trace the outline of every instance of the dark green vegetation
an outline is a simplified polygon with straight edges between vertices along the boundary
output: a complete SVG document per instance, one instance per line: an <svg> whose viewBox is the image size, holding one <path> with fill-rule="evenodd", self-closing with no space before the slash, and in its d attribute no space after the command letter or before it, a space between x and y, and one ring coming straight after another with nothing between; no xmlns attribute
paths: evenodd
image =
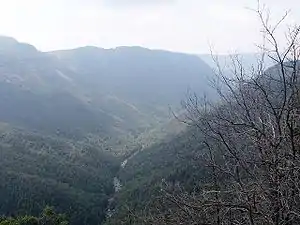
<svg viewBox="0 0 300 225"><path fill-rule="evenodd" d="M45 207L45 208L39 217L31 216L27 215L15 217L0 217L0 225L65 225L69 224L67 219L65 215L56 213L53 208L49 207Z"/></svg>
<svg viewBox="0 0 300 225"><path fill-rule="evenodd" d="M40 211L48 205L52 206L60 213L65 213L71 224L183 225L198 224L221 225L243 224L250 225L296 225L300 224L299 131L300 124L299 81L299 62L295 57L299 47L295 41L300 29L296 29L291 37L291 45L284 54L278 51L276 43L268 52L275 52L277 65L267 69L269 61L263 62L249 70L253 57L245 63L237 57L232 57L232 67L217 71L212 80L219 96L217 102L213 92L204 80L212 74L212 70L196 56L134 47L124 47L108 50L90 47L46 53L39 52L33 47L8 38L0 38L0 175L0 214L4 215L0 224L66 224L65 218L48 209L38 217ZM189 92L181 110L179 105L189 87L197 93ZM199 98L205 91L213 100ZM170 119L170 107L179 118ZM178 120L187 122L182 124Z"/></svg>
<svg viewBox="0 0 300 225"><path fill-rule="evenodd" d="M138 154L126 164L125 168L120 171L119 176L123 185L122 189L116 196L116 214L106 224L120 224L120 220L124 224L133 224L135 216L145 216L139 214L144 211L151 210L157 199L163 195L161 191L164 185L181 185L181 187L190 192L196 191L204 183L208 183L210 179L210 174L204 167L204 162L199 153L203 154L205 148L200 139L194 137L196 133L195 129L188 129L188 131L183 132L172 138L167 139L146 149Z"/></svg>
<svg viewBox="0 0 300 225"><path fill-rule="evenodd" d="M281 42L277 41L275 32L281 21L273 26L268 23L269 15L265 16L259 7L257 13L262 22L264 35L269 42L264 49L263 56L267 56L277 64L267 69L268 61L261 60L249 70L238 57L233 59L231 68L217 71L215 86L218 90L219 98L217 102L203 101L194 95L189 95L184 105L186 118L185 122L191 125L184 132L162 143L154 145L131 158L119 175L124 185L122 190L116 195L116 211L114 216L108 220L106 224L165 225L181 224L226 225L240 224L251 225L300 225L300 121L299 117L300 107L300 59L299 44L300 27L292 27L287 38L287 46L280 46Z"/></svg>
<svg viewBox="0 0 300 225"><path fill-rule="evenodd" d="M113 151L119 151L132 150L125 148L126 144L136 145L135 140L139 135L169 119L169 106L175 110L179 108L181 100L189 87L204 92L210 91L204 77L211 75L211 69L196 56L160 51L156 51L135 47L125 47L108 50L92 47L85 47L73 50L44 53L38 51L32 46L20 43L10 38L0 37L0 102L1 106L0 121L24 127L28 129L53 135L53 134L77 140L82 139L102 143L103 147Z"/></svg>
<svg viewBox="0 0 300 225"><path fill-rule="evenodd" d="M6 216L25 215L37 216L46 205L51 205L60 213L65 213L73 224L99 224L103 222L108 201L114 195L113 178L118 174L120 165L125 156L165 138L169 138L184 128L175 121L170 121L169 106L175 111L179 110L181 100L189 87L204 92L210 92L204 77L211 75L211 69L196 56L162 51L156 51L135 47L125 47L108 50L92 47L86 47L72 50L47 53L40 52L31 45L20 43L11 38L0 37L0 180L0 213ZM18 218L9 221L14 224L22 223Z"/></svg>
<svg viewBox="0 0 300 225"><path fill-rule="evenodd" d="M147 133L154 128L170 119L169 107L176 111L181 108L180 101L189 88L197 90L201 93L210 92L206 78L212 74L211 69L204 63L195 56L156 50L154 51L138 47L121 47L109 50L92 47L85 47L77 49L55 52L51 53L76 73L72 79L78 84L85 94L85 98L88 102L113 118L112 124L113 134L108 137L110 139L117 134L122 141L120 144L111 143L115 140L108 140L109 146L114 145L113 151L129 151L137 145L136 140L141 138L141 134Z"/></svg>
<svg viewBox="0 0 300 225"><path fill-rule="evenodd" d="M286 44L277 39L277 30L287 14L275 24L270 24L270 14L258 5L256 12L261 23L264 40L260 60L250 66L237 56L232 56L229 68L223 68L225 60L217 61L214 84L219 96L218 100L214 102L201 99L196 95L190 94L184 104L185 122L191 126L177 136L158 144L153 145L131 158L120 172L119 176L124 186L115 198L115 214L106 223L110 225L118 224L139 225L189 225L193 224L210 225L300 225L300 81L300 45L299 40L300 26L289 27L286 36ZM276 65L268 68L270 60Z"/></svg>
<svg viewBox="0 0 300 225"><path fill-rule="evenodd" d="M43 208L47 205L53 206L58 210L67 214L70 218L71 224L94 224L104 219L104 210L107 204L107 200L112 192L112 179L119 166L119 162L111 156L93 146L73 143L64 139L43 136L17 129L13 129L2 124L0 134L0 197L1 201L0 210L1 214L7 215L26 214L26 213L36 215Z"/></svg>
<svg viewBox="0 0 300 225"><path fill-rule="evenodd" d="M186 106L188 116L187 120L192 126L176 137L159 144L153 145L138 154L128 162L119 175L124 185L122 190L116 196L116 213L106 224L167 225L176 224L214 224L219 225L223 224L276 225L280 224L291 225L298 225L300 221L299 211L300 207L299 189L300 185L299 178L300 152L299 129L300 125L299 114L299 61L293 62L284 62L264 71L261 75L247 80L239 73L234 74L236 79L223 77L226 87L218 104L209 106L202 104L192 97L188 99Z"/></svg>

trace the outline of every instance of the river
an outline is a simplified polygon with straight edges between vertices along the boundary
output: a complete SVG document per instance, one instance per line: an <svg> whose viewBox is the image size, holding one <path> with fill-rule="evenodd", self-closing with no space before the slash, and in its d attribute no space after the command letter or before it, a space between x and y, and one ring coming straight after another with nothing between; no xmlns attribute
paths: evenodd
<svg viewBox="0 0 300 225"><path fill-rule="evenodd" d="M114 205L115 197L116 193L118 193L122 188L122 184L120 180L116 175L113 179L113 184L114 192L112 196L108 201L108 204L106 212L106 218L110 218L114 213L115 212ZM125 169L126 166L129 160L131 160L133 157L144 149L144 144L141 149L137 151L136 151L130 156L123 161L122 162L120 165L120 171L124 169Z"/></svg>

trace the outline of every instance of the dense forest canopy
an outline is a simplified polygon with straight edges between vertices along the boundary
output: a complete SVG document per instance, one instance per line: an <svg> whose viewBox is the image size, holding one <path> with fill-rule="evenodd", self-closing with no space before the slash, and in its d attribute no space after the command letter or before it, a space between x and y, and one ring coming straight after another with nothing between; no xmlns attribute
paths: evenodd
<svg viewBox="0 0 300 225"><path fill-rule="evenodd" d="M51 52L41 52L31 45L22 43L8 37L0 37L0 169L0 214L11 217L31 215L36 217L45 206L53 206L60 213L66 214L71 224L101 224L107 216L107 208L114 193L114 178L118 172L122 161L154 143L179 133L184 127L170 115L169 107L176 111L180 108L180 101L189 86L194 86L202 92L211 90L203 78L212 74L212 69L196 56L187 54L150 50L142 48L128 47L106 50L94 47L86 47L70 50ZM169 85L171 79L174 85ZM159 86L158 91L153 91Z"/></svg>
<svg viewBox="0 0 300 225"><path fill-rule="evenodd" d="M33 46L8 37L0 37L0 225L38 225L95 224L116 225L120 224L153 225L183 224L220 225L300 225L300 124L299 61L300 53L299 26L292 26L287 29L285 44L277 35L287 14L272 25L269 12L259 5L255 11L262 25L263 44L259 46L259 53L242 55L232 54L225 56L216 54L206 55L196 55L134 47L119 47L112 49L104 49L90 46L67 50L41 52Z"/></svg>

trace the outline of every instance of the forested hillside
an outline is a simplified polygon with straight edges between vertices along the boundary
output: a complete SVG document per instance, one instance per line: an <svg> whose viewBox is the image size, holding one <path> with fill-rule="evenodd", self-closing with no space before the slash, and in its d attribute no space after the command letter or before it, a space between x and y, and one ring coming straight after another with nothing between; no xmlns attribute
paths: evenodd
<svg viewBox="0 0 300 225"><path fill-rule="evenodd" d="M46 205L53 206L60 213L65 213L71 224L98 224L105 220L109 200L114 194L113 180L119 171L121 161L135 152L158 141L176 134L185 128L178 122L170 119L170 108L175 112L179 109L181 97L189 88L194 87L202 92L209 91L205 77L212 73L211 69L196 56L132 47L128 47L106 50L94 47L86 47L73 50L45 53L28 44L21 43L10 37L0 37L0 171L1 175L0 190L0 214L13 218L9 221L19 223L15 216L30 215L37 216Z"/></svg>
<svg viewBox="0 0 300 225"><path fill-rule="evenodd" d="M212 60L206 55L194 55L135 47L121 47L106 49L90 46L58 51L41 52L33 46L8 37L0 37L0 225L154 225L300 225L300 26L290 26L284 36L277 36L288 13L272 25L268 11L258 3L258 7L254 10L260 22L263 41L255 54L212 55ZM286 43L281 40L285 35Z"/></svg>
<svg viewBox="0 0 300 225"><path fill-rule="evenodd" d="M299 57L299 27L290 28L286 46L277 40L275 32L283 19L273 26L269 24L269 17L259 8L257 13L262 24L267 43L262 50L261 59L250 71L238 56L233 58L229 68L223 69L217 65L216 77L213 84L219 95L218 101L213 102L192 94L187 97L183 105L185 110L182 122L188 125L187 129L175 137L143 150L130 159L119 174L123 187L116 195L115 214L105 223L110 224L142 224L146 225L203 224L230 225L234 224L259 225L296 225L300 223L300 194L299 169L300 164L299 127L300 123L299 116L300 98L299 87L300 64ZM269 60L276 64L268 69ZM263 57L270 57L265 62Z"/></svg>
<svg viewBox="0 0 300 225"><path fill-rule="evenodd" d="M188 129L188 131L184 131L173 138L168 139L162 142L144 150L136 155L127 162L126 166L119 171L118 175L122 184L122 188L120 192L115 195L115 214L107 222L107 224L119 224L121 220L123 224L134 224L139 222L139 217L143 218L149 211L155 213L155 205L159 199L163 194L161 191L165 184L180 185L190 191L197 191L201 184L206 182L210 179L209 172L205 170L200 154L205 148L200 139L195 137L196 131Z"/></svg>
<svg viewBox="0 0 300 225"><path fill-rule="evenodd" d="M169 106L175 111L180 108L180 101L190 87L201 93L210 91L206 78L212 74L211 69L197 57L192 55L162 51L156 51L135 47L125 47L107 50L94 47L85 47L77 49L47 53L43 53L37 50L31 45L20 43L10 37L0 37L0 102L1 106L0 121L27 128L31 130L76 140L86 140L90 142L101 143L102 147L108 150L120 153L131 150L140 144L135 141L139 135L170 119Z"/></svg>
<svg viewBox="0 0 300 225"><path fill-rule="evenodd" d="M33 225L33 224L38 225L65 225L69 224L69 222L65 214L60 214L55 212L55 211L52 207L46 206L40 215L38 216L27 215L10 217L2 216L0 218L0 224L3 225L20 225L24 224Z"/></svg>
<svg viewBox="0 0 300 225"><path fill-rule="evenodd" d="M141 139L141 134L145 133L147 135L149 130L151 130L173 118L170 112L170 107L173 111L177 111L181 109L180 102L189 90L192 90L202 94L211 92L207 78L213 73L210 67L196 56L179 53L173 53L165 51L151 50L139 47L121 47L113 49L104 49L93 47L83 47L77 49L52 52L57 58L74 71L76 76L72 78L80 87L83 90L88 101L113 117L116 122L114 131L121 133L121 136L126 134L125 139L120 146L124 149L124 145L128 144L129 139ZM130 148L135 148L135 145L131 145Z"/></svg>
<svg viewBox="0 0 300 225"><path fill-rule="evenodd" d="M11 216L21 214L31 214L35 215L48 205L54 206L58 210L68 215L72 224L94 224L104 219L105 208L109 197L113 190L112 183L113 177L119 166L118 160L100 150L94 146L85 145L73 143L68 140L39 135L18 129L14 129L7 125L1 123L0 140L0 170L1 176L0 189L1 203L0 210L1 214Z"/></svg>

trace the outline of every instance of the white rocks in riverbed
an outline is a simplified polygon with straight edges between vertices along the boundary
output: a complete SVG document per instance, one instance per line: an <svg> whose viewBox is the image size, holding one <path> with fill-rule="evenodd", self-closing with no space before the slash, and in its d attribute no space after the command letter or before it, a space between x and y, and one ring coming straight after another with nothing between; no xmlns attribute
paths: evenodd
<svg viewBox="0 0 300 225"><path fill-rule="evenodd" d="M115 191L115 192L119 192L121 190L122 186L120 180L116 177L114 177L113 183Z"/></svg>

